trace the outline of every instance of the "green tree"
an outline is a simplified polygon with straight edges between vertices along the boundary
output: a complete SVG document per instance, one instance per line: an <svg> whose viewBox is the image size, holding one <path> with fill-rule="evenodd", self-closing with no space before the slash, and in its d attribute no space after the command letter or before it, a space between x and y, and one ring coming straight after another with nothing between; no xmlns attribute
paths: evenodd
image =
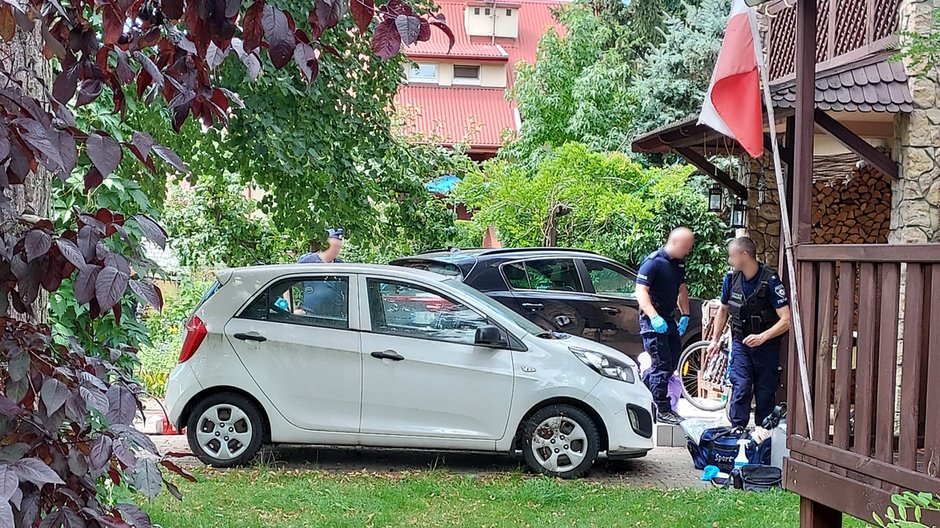
<svg viewBox="0 0 940 528"><path fill-rule="evenodd" d="M684 17L670 17L667 22L664 41L651 52L642 65L631 90L638 103L633 123L633 131L638 135L691 115L699 110L716 62L730 9L731 0L702 0L699 6L690 6Z"/></svg>
<svg viewBox="0 0 940 528"><path fill-rule="evenodd" d="M718 217L708 212L705 198L688 184L691 169L685 166L645 169L622 153L595 153L584 144L568 143L551 152L531 171L523 165L504 160L489 162L481 174L467 178L458 189L459 196L468 205L478 209L472 221L475 227L468 232L478 233L488 225L495 226L502 242L508 246L543 246L552 212L559 204L570 212L555 219L558 246L589 249L634 266L661 244L670 230L679 226L687 226L697 233L696 247L686 263L692 295L709 296L717 294L723 272L724 227Z"/></svg>
<svg viewBox="0 0 940 528"><path fill-rule="evenodd" d="M567 28L564 37L552 31L541 38L535 64L517 64L517 79L511 93L518 105L522 121L518 139L505 147L503 156L523 160L545 147L556 147L570 141L582 142L597 150L620 150L628 144L634 105L629 89L632 80L631 63L619 43L625 29L614 17L599 15L596 7L584 2L579 2L558 10L556 17Z"/></svg>

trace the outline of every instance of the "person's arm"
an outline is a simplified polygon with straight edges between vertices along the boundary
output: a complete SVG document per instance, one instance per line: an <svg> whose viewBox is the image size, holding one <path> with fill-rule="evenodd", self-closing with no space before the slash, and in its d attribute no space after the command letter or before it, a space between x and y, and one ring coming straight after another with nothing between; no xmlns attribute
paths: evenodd
<svg viewBox="0 0 940 528"><path fill-rule="evenodd" d="M753 334L746 337L743 342L746 346L753 347L759 346L766 342L787 332L790 328L791 314L789 305L786 305L776 309L779 320L776 324L766 331L759 334Z"/></svg>
<svg viewBox="0 0 940 528"><path fill-rule="evenodd" d="M685 315L690 315L690 309L689 292L686 284L682 283L680 286L677 302L678 306L680 310L680 314Z"/></svg>
<svg viewBox="0 0 940 528"><path fill-rule="evenodd" d="M729 312L727 304L721 304L712 322L712 334L711 339L712 343L716 345L719 343L720 339L724 332L728 320Z"/></svg>
<svg viewBox="0 0 940 528"><path fill-rule="evenodd" d="M641 311L651 319L652 319L659 315L654 306L650 295L649 286L642 284L637 284L636 289L636 297Z"/></svg>

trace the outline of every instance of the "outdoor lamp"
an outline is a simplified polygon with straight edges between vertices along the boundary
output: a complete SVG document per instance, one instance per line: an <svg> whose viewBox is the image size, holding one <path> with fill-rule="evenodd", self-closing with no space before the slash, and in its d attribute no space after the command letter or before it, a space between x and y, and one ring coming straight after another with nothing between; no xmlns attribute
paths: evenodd
<svg viewBox="0 0 940 528"><path fill-rule="evenodd" d="M745 204L739 199L731 206L730 227L737 229L746 227L746 217L747 209Z"/></svg>
<svg viewBox="0 0 940 528"><path fill-rule="evenodd" d="M711 185L708 194L708 208L709 212L717 213L722 211L722 191L720 185L716 183Z"/></svg>

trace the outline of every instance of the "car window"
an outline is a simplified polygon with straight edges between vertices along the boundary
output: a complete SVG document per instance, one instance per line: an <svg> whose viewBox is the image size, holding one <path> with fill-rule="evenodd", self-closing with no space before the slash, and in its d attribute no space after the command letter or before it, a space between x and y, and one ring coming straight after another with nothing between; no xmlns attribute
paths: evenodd
<svg viewBox="0 0 940 528"><path fill-rule="evenodd" d="M584 263L587 269L592 284L596 293L601 294L623 295L627 296L635 294L635 283L636 277L618 268L603 262L592 260L585 260Z"/></svg>
<svg viewBox="0 0 940 528"><path fill-rule="evenodd" d="M462 277L462 273L459 267L451 263L427 260L415 260L413 261L408 261L401 264L402 266L431 272L450 277Z"/></svg>
<svg viewBox="0 0 940 528"><path fill-rule="evenodd" d="M543 329L538 326L519 314L481 292L464 284L455 278L443 281L467 295L476 299L490 308L500 313L525 331L531 334L539 334L543 333Z"/></svg>
<svg viewBox="0 0 940 528"><path fill-rule="evenodd" d="M543 290L579 292L583 290L574 261L570 259L544 259L506 264L502 269L508 283L513 289Z"/></svg>
<svg viewBox="0 0 940 528"><path fill-rule="evenodd" d="M284 280L276 283L256 298L240 316L244 318L313 326L344 329L348 329L348 277L326 276Z"/></svg>
<svg viewBox="0 0 940 528"><path fill-rule="evenodd" d="M488 324L486 318L464 305L418 286L379 279L368 279L368 290L372 328L374 332L399 336L444 341L472 345L475 341L476 330Z"/></svg>

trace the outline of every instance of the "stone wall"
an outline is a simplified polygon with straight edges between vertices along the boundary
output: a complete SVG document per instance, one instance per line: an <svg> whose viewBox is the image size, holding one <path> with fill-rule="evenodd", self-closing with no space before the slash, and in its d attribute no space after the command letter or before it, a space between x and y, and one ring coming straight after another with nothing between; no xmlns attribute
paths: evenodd
<svg viewBox="0 0 940 528"><path fill-rule="evenodd" d="M923 77L915 76L921 72L911 71L908 63L914 110L908 115L900 115L896 121L898 145L899 180L894 183L892 207L890 243L913 243L940 242L940 137L940 77L937 71L933 70ZM940 7L940 0L902 0L900 8L900 30L904 32L925 33L932 30L932 11Z"/></svg>

